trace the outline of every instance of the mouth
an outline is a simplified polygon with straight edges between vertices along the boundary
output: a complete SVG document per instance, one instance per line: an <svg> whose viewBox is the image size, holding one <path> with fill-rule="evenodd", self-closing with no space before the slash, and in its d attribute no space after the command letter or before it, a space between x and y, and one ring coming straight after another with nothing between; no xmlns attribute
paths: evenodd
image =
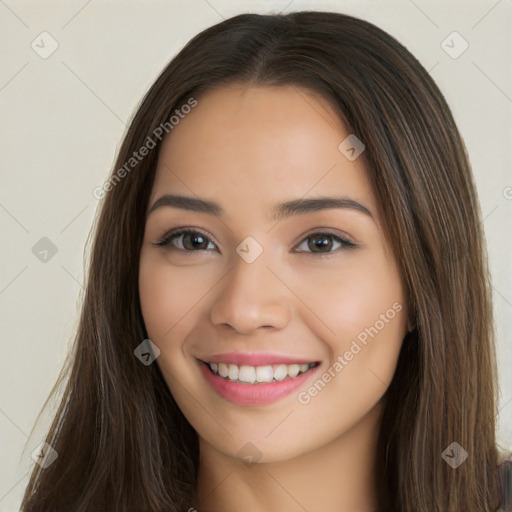
<svg viewBox="0 0 512 512"><path fill-rule="evenodd" d="M286 379L293 379L315 367L319 364L318 362L295 364L279 364L259 366L242 365L220 362L222 363L205 363L213 374L232 382L251 384L251 385L263 383L280 382Z"/></svg>
<svg viewBox="0 0 512 512"><path fill-rule="evenodd" d="M211 362L198 360L202 374L206 381L220 397L234 404L246 406L260 406L270 404L290 394L302 386L317 372L320 362L300 362L288 364L280 363L255 366L224 361Z"/></svg>

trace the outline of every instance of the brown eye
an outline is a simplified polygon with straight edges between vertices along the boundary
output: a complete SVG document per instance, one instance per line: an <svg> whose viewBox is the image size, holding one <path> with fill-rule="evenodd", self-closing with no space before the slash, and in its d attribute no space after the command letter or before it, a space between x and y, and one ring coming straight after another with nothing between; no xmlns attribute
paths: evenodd
<svg viewBox="0 0 512 512"><path fill-rule="evenodd" d="M325 254L336 252L344 248L349 248L357 246L354 243L340 236L330 233L324 233L318 232L310 235L302 241L298 248L306 244L309 250L297 252L305 252Z"/></svg>
<svg viewBox="0 0 512 512"><path fill-rule="evenodd" d="M189 230L181 230L176 232L172 232L166 235L158 242L154 245L161 246L165 246L172 245L172 248L185 251L195 251L208 250L208 243L213 243L208 237L199 231Z"/></svg>
<svg viewBox="0 0 512 512"><path fill-rule="evenodd" d="M333 247L332 235L316 235L312 237L308 237L308 247L314 252L320 252L324 249L329 250Z"/></svg>
<svg viewBox="0 0 512 512"><path fill-rule="evenodd" d="M208 243L206 238L201 234L197 233L186 233L182 235L182 244L185 250L191 250L197 249L201 250L206 250Z"/></svg>

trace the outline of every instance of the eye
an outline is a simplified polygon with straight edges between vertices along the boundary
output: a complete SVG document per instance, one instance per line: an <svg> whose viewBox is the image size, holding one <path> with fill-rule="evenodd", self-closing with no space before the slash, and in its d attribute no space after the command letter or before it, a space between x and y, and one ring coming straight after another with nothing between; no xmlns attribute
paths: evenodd
<svg viewBox="0 0 512 512"><path fill-rule="evenodd" d="M310 252L310 254L328 255L332 253L338 252L344 248L352 248L357 246L355 244L346 238L329 232L316 232L308 235L297 247L298 248L305 245L311 251L297 251L300 252Z"/></svg>
<svg viewBox="0 0 512 512"><path fill-rule="evenodd" d="M170 249L175 249L191 253L191 252L204 251L215 247L215 245L211 238L200 231L189 229L179 229L168 233L159 241L153 244L160 247L165 247L171 245ZM305 244L309 250L300 250L296 252L304 252L312 254L316 254L320 256L338 252L344 248L353 248L357 245L344 237L328 232L315 232L310 234L296 247L299 248Z"/></svg>
<svg viewBox="0 0 512 512"><path fill-rule="evenodd" d="M208 250L205 246L212 240L200 231L186 229L182 229L177 231L173 231L167 234L158 242L153 245L164 247L170 244L173 245L173 249L191 252L197 250ZM177 244L173 243L176 239Z"/></svg>

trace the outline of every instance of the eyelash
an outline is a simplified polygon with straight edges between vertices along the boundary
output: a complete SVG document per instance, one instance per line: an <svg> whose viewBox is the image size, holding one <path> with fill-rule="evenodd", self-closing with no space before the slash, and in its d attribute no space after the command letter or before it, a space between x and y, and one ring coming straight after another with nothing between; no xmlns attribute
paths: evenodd
<svg viewBox="0 0 512 512"><path fill-rule="evenodd" d="M344 249L350 249L358 246L346 238L334 233L327 231L317 231L307 234L305 237L296 247L301 245L310 238L312 238L316 235L326 235L338 240L341 245L341 247L336 250L323 253L321 252L303 251L299 251L299 253L303 253L322 258L329 257L340 252ZM166 247L173 239L178 238L183 235L195 235L199 234L210 242L214 243L211 238L201 231L196 229L178 228L164 235L160 241L154 243L155 246L162 247ZM190 254L194 252L210 251L206 249L193 250L170 247L169 250L176 250Z"/></svg>

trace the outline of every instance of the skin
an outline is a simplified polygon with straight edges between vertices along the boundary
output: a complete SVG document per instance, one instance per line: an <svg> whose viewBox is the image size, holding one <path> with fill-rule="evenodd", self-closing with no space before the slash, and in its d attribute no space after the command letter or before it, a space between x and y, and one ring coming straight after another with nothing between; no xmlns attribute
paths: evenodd
<svg viewBox="0 0 512 512"><path fill-rule="evenodd" d="M382 397L391 382L406 329L405 288L381 228L375 200L367 178L363 157L350 162L337 148L349 133L326 101L314 93L295 87L268 87L238 84L209 91L163 141L148 210L164 194L179 194L217 201L225 210L223 217L164 206L148 214L140 259L139 287L141 304L148 336L162 350L157 362L178 405L199 436L201 457L196 500L190 506L202 511L324 511L367 512L375 509L375 448L383 402ZM373 325L396 302L402 309L354 356L308 404L299 403L297 395L311 386L311 379L301 389L267 406L244 406L233 404L216 393L203 378L198 360L229 351L277 352L320 362L314 381L324 374L365 328ZM269 216L272 204L289 200L337 195L352 199L366 206L373 216L349 208L334 208L292 216L277 222ZM210 238L195 253L182 235L174 239L175 248L154 246L172 227L198 228ZM336 238L327 238L328 246L315 253L314 240L307 237L326 229L357 244L355 248L340 247ZM252 264L241 258L235 248L248 236L252 236L264 250ZM248 442L256 449L256 464L244 463Z"/></svg>

